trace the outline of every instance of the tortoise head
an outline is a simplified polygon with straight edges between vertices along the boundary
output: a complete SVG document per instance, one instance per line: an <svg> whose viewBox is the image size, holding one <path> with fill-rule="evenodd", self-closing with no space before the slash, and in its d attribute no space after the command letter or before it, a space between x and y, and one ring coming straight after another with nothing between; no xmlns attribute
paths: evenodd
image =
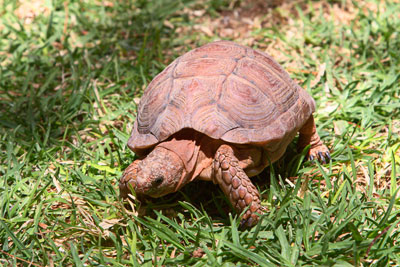
<svg viewBox="0 0 400 267"><path fill-rule="evenodd" d="M159 197L176 191L186 183L187 177L184 164L180 157L174 152L162 147L157 147L142 160L136 160L128 166L121 177L119 186L121 197L126 198L131 191L131 189L135 191L137 197L145 195L152 197Z"/></svg>

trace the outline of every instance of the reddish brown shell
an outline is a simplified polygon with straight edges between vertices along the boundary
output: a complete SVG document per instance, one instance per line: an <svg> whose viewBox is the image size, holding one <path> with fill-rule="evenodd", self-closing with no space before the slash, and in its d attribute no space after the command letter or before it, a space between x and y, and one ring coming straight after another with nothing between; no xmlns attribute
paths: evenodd
<svg viewBox="0 0 400 267"><path fill-rule="evenodd" d="M277 62L272 59L269 55L228 41L218 41L203 46L193 50L176 59L167 68L154 78L145 91L138 108L138 113L128 145L134 151L139 153L166 139L173 134L185 128L190 128L216 139L221 139L227 142L241 144L254 144L263 146L272 153L282 154L279 147L284 146L283 151L299 129L309 117L315 108L315 103L309 94L295 83Z"/></svg>

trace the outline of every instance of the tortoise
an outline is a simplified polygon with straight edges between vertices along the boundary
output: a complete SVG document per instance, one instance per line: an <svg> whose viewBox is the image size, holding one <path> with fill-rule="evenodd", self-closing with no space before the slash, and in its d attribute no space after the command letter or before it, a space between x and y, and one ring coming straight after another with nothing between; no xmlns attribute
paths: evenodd
<svg viewBox="0 0 400 267"><path fill-rule="evenodd" d="M229 41L216 41L190 51L178 58L152 80L144 92L139 104L137 116L127 145L139 158L128 166L121 177L119 186L121 197L126 198L133 188L137 197L145 195L152 197L159 197L176 191L195 179L206 180L218 184L238 213L244 212L241 221L242 225L251 227L257 223L262 212L259 192L248 178L258 174L267 166L280 158L284 153L288 145L299 131L298 148L299 152L310 145L307 157L311 160L317 159L323 163L331 159L328 148L323 144L317 132L312 113L315 111L315 103L312 97L289 77L288 73L269 55Z"/></svg>

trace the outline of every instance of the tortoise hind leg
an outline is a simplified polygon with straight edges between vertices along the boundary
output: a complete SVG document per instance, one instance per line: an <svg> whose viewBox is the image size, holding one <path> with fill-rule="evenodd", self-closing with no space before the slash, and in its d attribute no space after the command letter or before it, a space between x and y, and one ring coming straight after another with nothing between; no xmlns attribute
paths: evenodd
<svg viewBox="0 0 400 267"><path fill-rule="evenodd" d="M214 162L213 160L214 183L218 183L220 187L238 213L240 213L249 207L245 214L243 216L240 225L250 227L254 225L258 222L259 218L256 213L261 214L260 196L258 191L244 171L239 165L239 160L235 157L233 149L228 145L224 144L219 147L215 155Z"/></svg>
<svg viewBox="0 0 400 267"><path fill-rule="evenodd" d="M323 163L330 162L331 158L329 150L322 142L316 130L316 126L312 114L307 121L302 127L299 131L300 134L297 146L300 153L309 143L311 145L310 149L308 153L308 159L312 160L317 159Z"/></svg>

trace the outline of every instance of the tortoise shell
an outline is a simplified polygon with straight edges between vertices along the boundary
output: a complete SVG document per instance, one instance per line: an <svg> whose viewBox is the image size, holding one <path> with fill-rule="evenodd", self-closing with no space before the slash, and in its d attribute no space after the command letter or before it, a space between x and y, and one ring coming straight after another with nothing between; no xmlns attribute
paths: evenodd
<svg viewBox="0 0 400 267"><path fill-rule="evenodd" d="M279 158L284 152L289 142L293 139L297 132L315 110L315 103L311 96L291 79L286 71L269 55L229 41L218 41L203 46L188 52L171 63L166 69L156 76L146 89L139 104L137 117L128 144L129 148L140 155L144 153L156 145L183 129L188 128L204 134L212 138L235 144L249 144L264 147L272 158Z"/></svg>

